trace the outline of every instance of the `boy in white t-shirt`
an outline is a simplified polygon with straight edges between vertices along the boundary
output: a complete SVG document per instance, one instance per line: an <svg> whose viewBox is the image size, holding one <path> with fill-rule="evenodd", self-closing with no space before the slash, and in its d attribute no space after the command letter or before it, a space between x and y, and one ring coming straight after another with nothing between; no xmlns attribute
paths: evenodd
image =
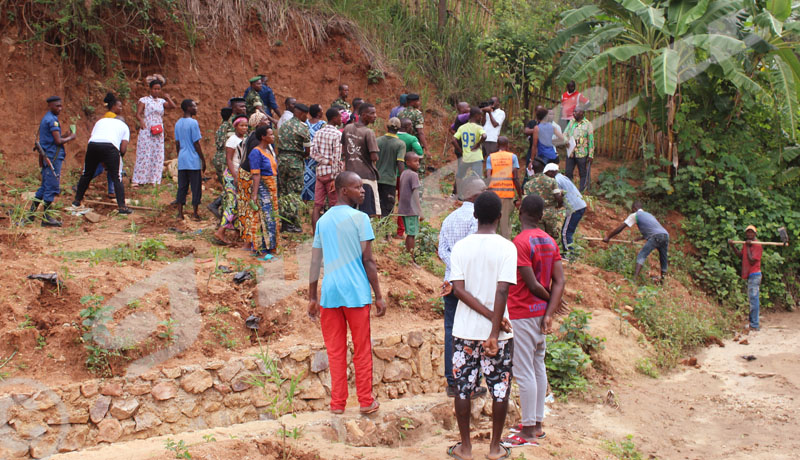
<svg viewBox="0 0 800 460"><path fill-rule="evenodd" d="M500 445L500 440L507 411L512 366L513 336L506 306L510 286L516 283L516 262L517 254L515 245L495 232L501 216L501 199L493 192L487 191L478 196L474 203L474 215L478 222L478 231L458 241L452 249L450 280L455 294L459 301L455 315L453 329L453 375L455 379L456 395L454 405L462 441L449 448L448 455L458 458L472 458L472 448L470 438L470 417L471 405L470 396L474 390L482 370L492 401L493 428L488 458L495 459L509 455L509 449Z"/></svg>

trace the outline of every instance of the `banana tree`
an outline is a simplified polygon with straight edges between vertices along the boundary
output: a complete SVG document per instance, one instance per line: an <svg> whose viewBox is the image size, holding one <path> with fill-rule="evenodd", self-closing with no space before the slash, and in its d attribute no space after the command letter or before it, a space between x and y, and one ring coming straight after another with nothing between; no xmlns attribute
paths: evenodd
<svg viewBox="0 0 800 460"><path fill-rule="evenodd" d="M769 97L769 92L752 78L743 63L748 62L748 48L757 43L764 45L760 59L769 62L771 74L782 88L787 104L796 104L800 83L800 64L793 52L793 44L786 42L779 30L800 31L793 22L783 23L792 13L791 4L786 14L786 0L770 0L766 8L759 9L754 0L668 0L651 2L647 0L601 0L597 3L565 12L561 21L562 28L549 45L548 51L552 56L570 43L560 61L557 77L558 81L582 81L616 62L635 61L641 71L640 76L638 102L646 142L654 143L659 151L678 167L677 149L673 127L676 112L680 103L680 84L711 68L743 92ZM796 107L786 107L790 118L796 117ZM765 36L763 25L771 25L772 35ZM748 17L752 17L753 31L745 29ZM780 14L772 14L770 8L774 8Z"/></svg>

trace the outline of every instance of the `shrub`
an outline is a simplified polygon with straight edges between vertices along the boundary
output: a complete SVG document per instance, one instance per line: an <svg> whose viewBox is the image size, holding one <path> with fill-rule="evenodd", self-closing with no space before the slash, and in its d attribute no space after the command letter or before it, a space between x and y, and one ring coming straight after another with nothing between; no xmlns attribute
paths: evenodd
<svg viewBox="0 0 800 460"><path fill-rule="evenodd" d="M587 387L587 381L582 372L592 363L590 358L578 344L557 340L547 345L545 361L548 377L548 381L554 393L560 396L564 396L573 391L585 391Z"/></svg>
<svg viewBox="0 0 800 460"><path fill-rule="evenodd" d="M697 309L678 304L675 299L664 296L660 290L654 287L644 286L639 289L637 300L634 304L633 314L644 328L644 333L652 342L658 354L657 363L663 367L672 367L683 354L693 348L704 344L710 339L723 337L732 320L731 315L726 314L725 310L715 309L711 310Z"/></svg>
<svg viewBox="0 0 800 460"><path fill-rule="evenodd" d="M588 321L592 318L592 313L579 309L571 311L560 327L560 332L564 334L561 340L578 345L584 352L588 354L600 349L604 348L602 342L606 339L593 336L588 333L589 328Z"/></svg>
<svg viewBox="0 0 800 460"><path fill-rule="evenodd" d="M610 169L604 171L599 174L596 184L595 189L598 195L602 195L610 202L627 207L631 205L636 193L636 189L627 181L631 178L631 173L629 169L625 167L621 167L616 170Z"/></svg>

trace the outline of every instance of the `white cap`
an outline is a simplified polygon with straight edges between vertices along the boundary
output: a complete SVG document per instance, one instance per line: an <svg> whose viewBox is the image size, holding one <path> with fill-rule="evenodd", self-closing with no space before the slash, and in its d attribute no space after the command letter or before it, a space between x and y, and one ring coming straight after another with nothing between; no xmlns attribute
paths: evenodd
<svg viewBox="0 0 800 460"><path fill-rule="evenodd" d="M559 170L558 165L555 163L549 163L544 167L543 172L544 173L546 173L550 171L554 171L558 172Z"/></svg>

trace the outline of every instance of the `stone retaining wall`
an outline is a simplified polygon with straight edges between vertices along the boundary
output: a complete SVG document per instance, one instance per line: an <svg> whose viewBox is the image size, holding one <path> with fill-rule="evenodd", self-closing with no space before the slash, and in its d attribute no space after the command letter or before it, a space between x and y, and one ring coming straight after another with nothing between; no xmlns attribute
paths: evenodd
<svg viewBox="0 0 800 460"><path fill-rule="evenodd" d="M113 442L233 424L269 417L266 410L269 403L261 389L250 385L252 377L266 371L263 362L251 355L226 361L212 361L205 364L153 369L137 377L87 381L58 388L47 388L45 384L20 379L8 381L6 387L17 389L0 396L0 458L43 458L58 452L68 452L105 442ZM394 399L417 394L443 391L446 385L443 376L443 331L440 327L373 339L373 385L379 399ZM300 345L271 352L273 359L279 360L284 376L303 375L294 407L297 411L326 410L329 404L330 384L327 355L322 345ZM355 395L352 363L349 374L351 393Z"/></svg>

